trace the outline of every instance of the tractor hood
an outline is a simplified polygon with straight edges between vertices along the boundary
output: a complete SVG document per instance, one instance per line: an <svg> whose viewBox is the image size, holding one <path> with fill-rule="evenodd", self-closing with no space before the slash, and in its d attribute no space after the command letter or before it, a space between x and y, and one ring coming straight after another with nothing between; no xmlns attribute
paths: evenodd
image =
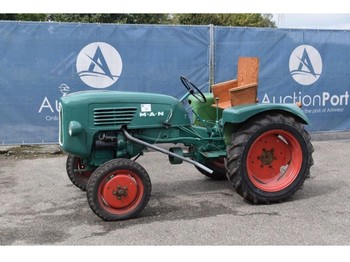
<svg viewBox="0 0 350 262"><path fill-rule="evenodd" d="M164 127L164 125L170 126L185 125L190 125L190 120L182 104L175 98L170 96L158 94L133 92L109 91L87 91L85 92L79 92L70 94L61 98L60 103L63 108L71 108L74 113L75 120L85 119L84 125L88 124L89 128L108 129L112 127L114 130L126 125L128 129L141 128Z"/></svg>
<svg viewBox="0 0 350 262"><path fill-rule="evenodd" d="M59 138L60 144L65 151L80 156L89 156L94 136L98 132L118 130L125 126L128 130L136 129L172 127L190 125L190 120L186 111L181 103L175 98L169 96L157 94L130 92L108 91L87 91L81 92L73 93L60 98L60 130Z"/></svg>
<svg viewBox="0 0 350 262"><path fill-rule="evenodd" d="M63 103L84 104L93 102L94 103L122 103L126 102L131 103L157 103L161 102L165 104L169 104L174 105L178 103L178 100L170 96L158 94L146 93L134 92L112 91L105 90L103 91L85 91L72 93L60 98Z"/></svg>

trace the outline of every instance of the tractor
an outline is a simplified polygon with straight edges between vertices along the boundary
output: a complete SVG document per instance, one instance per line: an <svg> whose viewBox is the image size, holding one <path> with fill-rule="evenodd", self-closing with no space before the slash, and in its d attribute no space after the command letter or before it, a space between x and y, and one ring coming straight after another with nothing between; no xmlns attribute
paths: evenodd
<svg viewBox="0 0 350 262"><path fill-rule="evenodd" d="M220 101L211 93L204 93L186 77L181 75L180 79L187 91L181 100L168 95L134 92L112 91L105 90L78 92L61 97L59 101L59 142L62 150L68 153L66 168L68 176L73 184L86 192L89 206L96 215L107 221L117 221L138 217L147 205L151 195L151 181L148 173L136 160L150 149L168 155L171 164L180 164L184 161L194 165L204 175L213 179L226 179L231 183L234 190L248 202L265 204L281 202L292 197L310 175L310 168L313 164L312 154L313 150L309 135L303 126L309 124L309 120L297 104L262 104L257 102L233 106L223 109L218 106ZM191 104L188 109L184 104L187 100Z"/></svg>

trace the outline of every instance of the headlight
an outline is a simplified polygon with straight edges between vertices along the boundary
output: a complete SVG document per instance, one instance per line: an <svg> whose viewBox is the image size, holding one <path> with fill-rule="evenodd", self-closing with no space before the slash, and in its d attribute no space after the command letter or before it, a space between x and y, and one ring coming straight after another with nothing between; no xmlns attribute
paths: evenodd
<svg viewBox="0 0 350 262"><path fill-rule="evenodd" d="M82 125L79 122L75 121L71 121L69 124L69 135L72 136L77 136L82 133L83 129Z"/></svg>

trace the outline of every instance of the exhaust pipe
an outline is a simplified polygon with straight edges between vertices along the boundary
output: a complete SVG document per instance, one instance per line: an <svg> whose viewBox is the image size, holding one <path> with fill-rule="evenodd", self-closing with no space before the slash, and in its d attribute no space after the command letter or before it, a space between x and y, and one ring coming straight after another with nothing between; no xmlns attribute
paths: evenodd
<svg viewBox="0 0 350 262"><path fill-rule="evenodd" d="M214 173L212 172L214 171L201 164L197 162L179 155L164 149L154 145L148 143L144 141L138 139L132 136L123 128L122 127L122 131L125 136L128 140L132 141L138 144L140 144L153 149L160 152L176 158L178 158L184 161L194 165L206 172L210 174Z"/></svg>

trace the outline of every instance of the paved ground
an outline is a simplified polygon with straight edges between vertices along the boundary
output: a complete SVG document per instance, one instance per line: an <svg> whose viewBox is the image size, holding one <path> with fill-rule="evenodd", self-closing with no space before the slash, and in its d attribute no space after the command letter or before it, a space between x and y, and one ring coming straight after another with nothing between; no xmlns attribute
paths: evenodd
<svg viewBox="0 0 350 262"><path fill-rule="evenodd" d="M60 155L50 156L44 155L31 159L16 158L5 153L0 154L0 245L350 245L350 239L350 140L314 141L315 152L314 156L315 164L312 169L311 178L305 182L304 188L296 194L292 201L270 205L252 205L245 202L231 188L230 184L225 181L218 182L207 179L188 163L172 166L167 161L167 157L159 153L150 152L138 161L145 167L151 177L153 189L150 201L140 218L119 222L104 222L90 210L84 193L71 184L65 172L65 156Z"/></svg>

